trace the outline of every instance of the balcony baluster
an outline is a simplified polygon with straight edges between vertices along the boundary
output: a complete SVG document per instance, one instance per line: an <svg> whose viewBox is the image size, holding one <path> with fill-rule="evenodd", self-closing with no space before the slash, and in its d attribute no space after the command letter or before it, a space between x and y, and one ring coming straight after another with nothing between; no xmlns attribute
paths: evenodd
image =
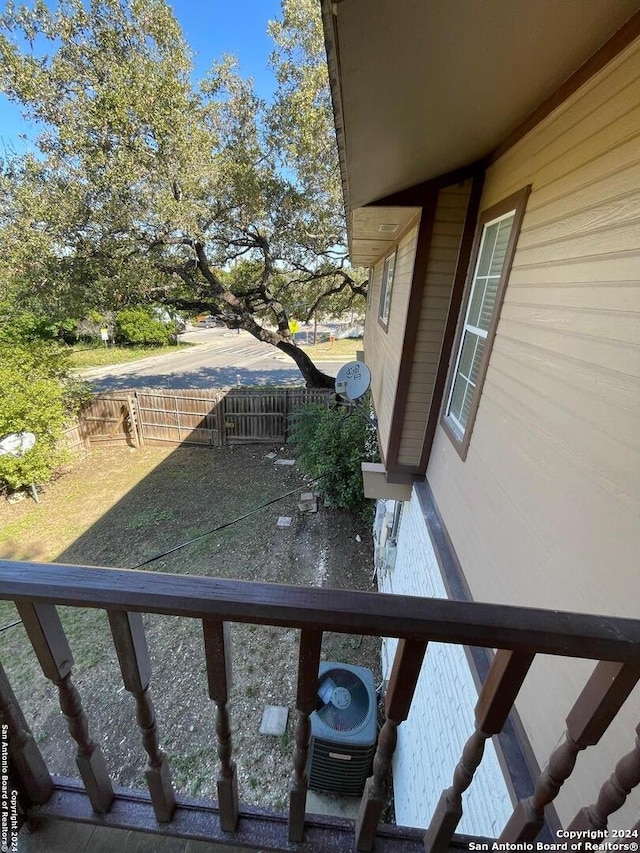
<svg viewBox="0 0 640 853"><path fill-rule="evenodd" d="M302 629L300 639L296 705L298 713L295 732L294 769L289 795L289 841L294 842L302 842L303 838L308 779L306 769L311 732L310 714L316 709L318 684L318 676L322 639L322 631L311 629Z"/></svg>
<svg viewBox="0 0 640 853"><path fill-rule="evenodd" d="M356 850L361 851L372 851L377 828L386 797L386 783L397 742L397 727L407 719L427 646L426 642L404 639L398 642L385 700L385 710L386 718L380 733L373 763L373 774L367 781L363 795L356 825Z"/></svg>
<svg viewBox="0 0 640 853"><path fill-rule="evenodd" d="M55 790L45 762L28 726L4 670L0 664L0 722L7 727L9 758L28 804L44 804Z"/></svg>
<svg viewBox="0 0 640 853"><path fill-rule="evenodd" d="M483 756L487 740L501 731L534 658L532 653L498 650L482 688L475 709L475 730L464 747L462 757L455 770L451 787L443 791L424 839L425 853L443 853L448 850L451 839L463 814L462 795L470 785Z"/></svg>
<svg viewBox="0 0 640 853"><path fill-rule="evenodd" d="M220 620L203 619L203 627L209 696L216 704L216 723L217 745L220 767L217 781L220 827L225 832L235 832L239 814L236 765L232 760L232 742L230 720L227 706L232 685L232 669L230 651L230 625Z"/></svg>
<svg viewBox="0 0 640 853"><path fill-rule="evenodd" d="M597 801L593 804L580 810L567 828L571 830L607 830L609 816L623 806L628 796L635 787L640 784L640 724L636 729L636 737L633 749L618 761L611 776L601 787Z"/></svg>
<svg viewBox="0 0 640 853"><path fill-rule="evenodd" d="M572 773L579 752L598 743L640 677L640 665L637 660L625 664L600 660L566 718L565 740L552 752L547 765L538 778L533 795L529 798L518 803L498 840L508 842L533 842L544 824L544 808L555 799L562 785Z"/></svg>
<svg viewBox="0 0 640 853"><path fill-rule="evenodd" d="M108 617L125 688L135 697L138 723L141 730L143 745L149 757L145 774L156 819L161 823L170 823L175 807L175 797L171 781L167 757L159 746L159 738L154 707L149 690L151 674L151 664L141 614L137 613L117 611L108 611Z"/></svg>
<svg viewBox="0 0 640 853"><path fill-rule="evenodd" d="M78 692L70 677L74 660L55 606L46 604L17 603L18 611L44 674L58 689L60 707L67 720L68 730L78 747L76 761L84 785L94 811L100 813L107 812L114 798L114 792L100 747L89 735L88 721Z"/></svg>

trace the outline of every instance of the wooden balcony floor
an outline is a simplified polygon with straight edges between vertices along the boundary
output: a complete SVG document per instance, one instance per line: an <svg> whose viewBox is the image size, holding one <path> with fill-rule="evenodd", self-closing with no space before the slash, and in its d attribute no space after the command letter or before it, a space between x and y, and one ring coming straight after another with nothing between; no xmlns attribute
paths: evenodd
<svg viewBox="0 0 640 853"><path fill-rule="evenodd" d="M249 848L223 846L205 841L153 835L142 832L79 823L49 818L35 819L30 828L25 825L19 834L18 845L19 853L91 853L112 853L116 850L120 853L245 853Z"/></svg>

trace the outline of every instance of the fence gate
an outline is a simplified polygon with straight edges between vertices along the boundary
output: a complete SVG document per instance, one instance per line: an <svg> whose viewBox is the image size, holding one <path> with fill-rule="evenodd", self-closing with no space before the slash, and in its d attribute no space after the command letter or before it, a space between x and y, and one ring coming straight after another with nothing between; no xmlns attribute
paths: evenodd
<svg viewBox="0 0 640 853"><path fill-rule="evenodd" d="M90 445L121 445L138 446L138 432L136 421L135 401L133 394L106 392L108 393L95 395L83 410L81 418L83 432Z"/></svg>
<svg viewBox="0 0 640 853"><path fill-rule="evenodd" d="M136 396L142 440L146 443L186 443L219 446L224 442L220 429L220 395L214 391L189 390L185 391L173 390L164 392L159 391L137 391Z"/></svg>

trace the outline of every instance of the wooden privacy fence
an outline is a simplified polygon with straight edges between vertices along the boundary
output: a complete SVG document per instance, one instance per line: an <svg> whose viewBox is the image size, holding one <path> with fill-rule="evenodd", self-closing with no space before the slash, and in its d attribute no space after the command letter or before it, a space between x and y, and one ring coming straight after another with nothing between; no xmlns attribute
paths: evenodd
<svg viewBox="0 0 640 853"><path fill-rule="evenodd" d="M243 389L221 390L212 389L168 390L163 389L104 393L94 396L80 415L80 430L90 444L127 444L134 447L144 444L186 443L220 447L228 444L285 442L288 436L288 416L307 403L320 403L327 406L333 394L331 390L287 388L272 389Z"/></svg>
<svg viewBox="0 0 640 853"><path fill-rule="evenodd" d="M89 442L84 428L80 421L66 425L63 431L61 439L61 443L63 447L71 451L89 450Z"/></svg>

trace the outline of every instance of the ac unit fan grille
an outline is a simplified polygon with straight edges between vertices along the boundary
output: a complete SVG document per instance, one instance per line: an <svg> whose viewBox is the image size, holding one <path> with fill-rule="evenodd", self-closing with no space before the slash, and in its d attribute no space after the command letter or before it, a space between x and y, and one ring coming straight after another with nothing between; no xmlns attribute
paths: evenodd
<svg viewBox="0 0 640 853"><path fill-rule="evenodd" d="M338 690L347 691L350 697L350 702L346 707L337 705L330 701L317 711L318 718L327 726L334 731L347 732L357 729L363 724L369 713L370 699L367 688L363 681L354 673L342 668L327 670L321 677L320 684L330 680L334 683Z"/></svg>

